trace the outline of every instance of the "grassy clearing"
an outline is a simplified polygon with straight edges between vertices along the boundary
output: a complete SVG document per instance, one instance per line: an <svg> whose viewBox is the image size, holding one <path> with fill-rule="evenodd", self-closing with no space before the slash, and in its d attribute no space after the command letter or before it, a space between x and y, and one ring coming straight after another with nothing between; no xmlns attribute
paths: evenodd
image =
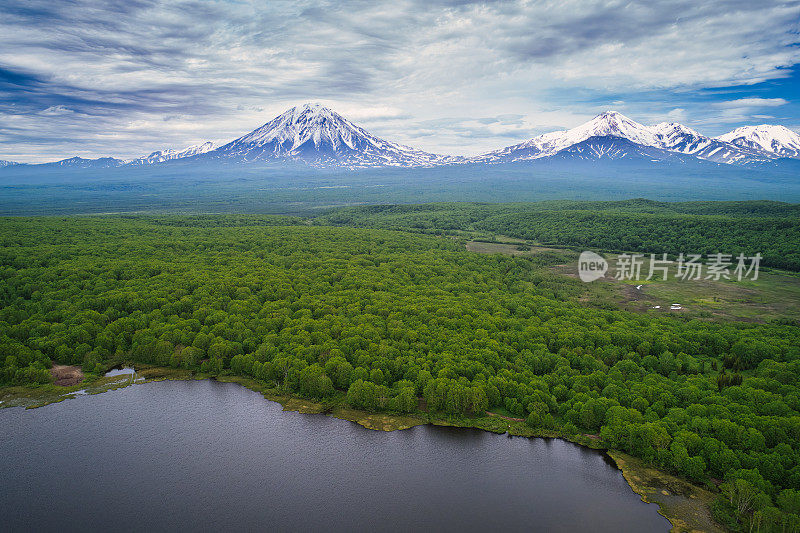
<svg viewBox="0 0 800 533"><path fill-rule="evenodd" d="M466 249L472 252L484 254L490 254L497 253L505 255L517 256L532 255L544 252L564 252L560 249L547 247L529 245L520 240L517 242L500 242L492 243L480 241L468 241L466 244Z"/></svg>
<svg viewBox="0 0 800 533"><path fill-rule="evenodd" d="M590 290L599 295L605 294L613 299L623 308L631 311L655 314L676 314L696 318L766 322L777 320L796 320L800 313L800 275L778 271L761 271L757 280L682 280L675 277L675 268L669 271L668 279L664 280L660 274L650 280L630 280L620 281L608 276L591 284ZM675 311L668 308L675 303L680 304L682 309ZM612 286L603 289L604 284ZM577 265L572 271L577 273Z"/></svg>
<svg viewBox="0 0 800 533"><path fill-rule="evenodd" d="M676 267L670 269L668 278L663 280L660 273L651 280L645 280L650 267L645 260L640 280L616 280L611 271L597 281L585 284L586 292L582 298L582 302L600 307L619 307L626 310L640 313L682 315L692 318L754 321L763 323L775 320L796 320L800 313L800 274L768 269L762 269L757 280L682 280L675 277ZM485 254L495 253L518 256L533 255L544 252L558 252L572 260L552 268L555 272L577 279L577 252L549 247L526 245L529 250L519 250L517 244L471 241L466 244L467 251ZM612 270L616 262L616 255L606 254ZM669 309L673 303L681 304L682 310Z"/></svg>
<svg viewBox="0 0 800 533"><path fill-rule="evenodd" d="M753 321L762 323L774 320L796 320L800 315L800 274L768 269L762 269L757 280L682 280L675 277L676 267L670 268L668 279L664 280L659 272L652 280L645 280L650 265L645 261L640 280L616 280L611 271L597 281L585 284L586 292L581 301L588 304L603 307L616 307L640 313L681 315L692 318ZM552 268L555 272L577 279L577 252L557 248L526 245L529 250L518 250L519 244L471 241L466 244L467 251L485 254L496 253L517 256L533 255L545 252L558 252L572 260ZM617 255L605 254L613 271ZM674 303L681 304L682 309L675 311L668 308Z"/></svg>
<svg viewBox="0 0 800 533"><path fill-rule="evenodd" d="M668 474L646 466L639 460L619 451L608 451L609 455L614 459L626 480L635 492L641 496L643 501L658 504L660 513L672 523L672 532L701 532L720 533L724 531L712 518L708 508L715 497L713 493Z"/></svg>
<svg viewBox="0 0 800 533"><path fill-rule="evenodd" d="M800 276L774 272L763 272L756 281L745 280L738 282L725 280L715 281L710 280L684 281L672 279L649 282L642 285L640 303L650 309L659 304L662 310L671 303L681 303L689 313L700 316L766 322L777 319L796 319L800 314Z"/></svg>

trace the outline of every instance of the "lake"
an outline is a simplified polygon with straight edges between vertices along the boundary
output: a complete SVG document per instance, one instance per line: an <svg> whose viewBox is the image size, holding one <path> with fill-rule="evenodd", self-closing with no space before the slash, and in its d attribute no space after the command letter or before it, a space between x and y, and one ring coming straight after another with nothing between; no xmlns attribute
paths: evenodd
<svg viewBox="0 0 800 533"><path fill-rule="evenodd" d="M642 503L606 455L561 440L514 438L471 429L424 426L393 432L370 431L356 424L326 416L282 411L280 405L236 384L207 380L150 382L96 395L83 396L32 410L11 408L0 410L2 469L0 486L0 530L73 531L92 529L136 530L176 530L403 531L416 530L469 531L491 529L538 531L668 531L670 526L653 505Z"/></svg>

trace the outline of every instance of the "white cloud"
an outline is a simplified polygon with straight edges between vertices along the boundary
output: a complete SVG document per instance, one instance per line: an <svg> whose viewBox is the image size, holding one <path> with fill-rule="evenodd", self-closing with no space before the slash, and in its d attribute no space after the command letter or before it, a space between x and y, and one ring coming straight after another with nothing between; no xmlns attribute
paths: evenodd
<svg viewBox="0 0 800 533"><path fill-rule="evenodd" d="M784 98L743 98L741 99L713 103L712 105L717 108L728 109L732 108L737 109L759 107L775 107L784 105L788 103Z"/></svg>
<svg viewBox="0 0 800 533"><path fill-rule="evenodd" d="M291 2L161 2L145 0L130 3L77 0L69 4L40 0L6 0L0 7L0 66L20 80L0 86L0 95L14 107L0 105L0 159L11 150L28 160L55 159L89 146L93 154L133 157L163 146L185 146L201 140L227 140L255 128L290 106L309 101L321 101L387 139L432 151L471 154L519 141L533 134L576 125L610 106L641 119L682 120L693 115L681 96L697 89L754 83L788 76L790 66L800 62L798 1L763 0L667 1L578 0L546 1L504 0L490 3L452 0L395 0L389 3L295 1ZM757 108L783 105L781 98L739 98L719 106L716 123L738 121ZM637 93L663 94L660 110L647 110L635 102ZM511 114L519 116L513 123L479 120ZM585 92L604 97L586 104Z"/></svg>
<svg viewBox="0 0 800 533"><path fill-rule="evenodd" d="M51 106L45 109L40 112L41 115L55 116L60 115L69 115L74 113L74 110L70 109L65 106L61 105L57 105L55 106Z"/></svg>

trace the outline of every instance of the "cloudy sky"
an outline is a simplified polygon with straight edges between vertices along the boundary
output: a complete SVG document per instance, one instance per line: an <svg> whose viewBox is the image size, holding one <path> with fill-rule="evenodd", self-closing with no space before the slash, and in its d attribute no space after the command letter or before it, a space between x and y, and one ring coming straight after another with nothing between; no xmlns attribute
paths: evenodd
<svg viewBox="0 0 800 533"><path fill-rule="evenodd" d="M743 0L595 1L550 0L474 2L454 0L272 1L4 0L0 4L0 159L28 162L47 161L73 156L130 158L166 147L180 148L207 140L227 141L253 129L289 107L309 101L322 102L381 137L439 153L475 154L524 140L541 133L576 126L604 110L615 109L641 122L679 121L712 136L745 124L778 123L800 130L800 1Z"/></svg>

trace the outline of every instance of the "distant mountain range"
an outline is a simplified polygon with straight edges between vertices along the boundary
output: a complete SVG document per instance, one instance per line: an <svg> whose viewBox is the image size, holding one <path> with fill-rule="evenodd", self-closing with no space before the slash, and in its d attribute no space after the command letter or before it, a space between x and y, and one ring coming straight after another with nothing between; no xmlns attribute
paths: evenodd
<svg viewBox="0 0 800 533"><path fill-rule="evenodd" d="M789 164L795 170L800 159L800 134L779 125L744 126L715 138L708 137L678 123L662 123L647 127L616 112L608 111L573 129L548 133L521 143L473 157L462 157L433 154L379 138L328 108L318 104L306 104L288 110L257 129L217 148L210 142L180 150L165 149L128 161L113 158L85 159L77 157L51 163L32 165L0 161L0 168L108 168L165 164L178 160L200 164L208 162L253 163L260 162L301 164L325 168L427 167L468 164L481 165L535 163L539 164L614 162L618 164L715 165L757 166Z"/></svg>
<svg viewBox="0 0 800 533"><path fill-rule="evenodd" d="M32 166L52 168L75 168L79 169L96 168L110 168L119 167L127 162L119 159L108 157L93 159L88 159L77 157L67 159L36 165L29 165L19 164L13 166Z"/></svg>
<svg viewBox="0 0 800 533"><path fill-rule="evenodd" d="M190 157L206 153L214 149L214 143L209 141L199 145L189 147L179 151L171 149L167 149L154 152L146 156L141 157L128 162L123 162L123 164L140 165L145 165L157 163L161 163L166 161Z"/></svg>
<svg viewBox="0 0 800 533"><path fill-rule="evenodd" d="M645 126L632 120L617 112L610 111L601 114L590 121L573 129L544 134L522 143L504 148L476 157L472 161L492 163L528 161L554 157L564 159L569 157L586 160L619 159L649 159L653 162L687 162L694 158L724 164L760 163L780 157L777 153L732 143L716 138L709 138L685 126L675 123L661 123L654 126ZM691 157L682 158L679 154ZM795 135L800 142L800 136Z"/></svg>
<svg viewBox="0 0 800 533"><path fill-rule="evenodd" d="M738 146L774 154L780 157L800 158L800 136L795 132L783 126L766 125L748 126L738 128L717 138L718 139Z"/></svg>

